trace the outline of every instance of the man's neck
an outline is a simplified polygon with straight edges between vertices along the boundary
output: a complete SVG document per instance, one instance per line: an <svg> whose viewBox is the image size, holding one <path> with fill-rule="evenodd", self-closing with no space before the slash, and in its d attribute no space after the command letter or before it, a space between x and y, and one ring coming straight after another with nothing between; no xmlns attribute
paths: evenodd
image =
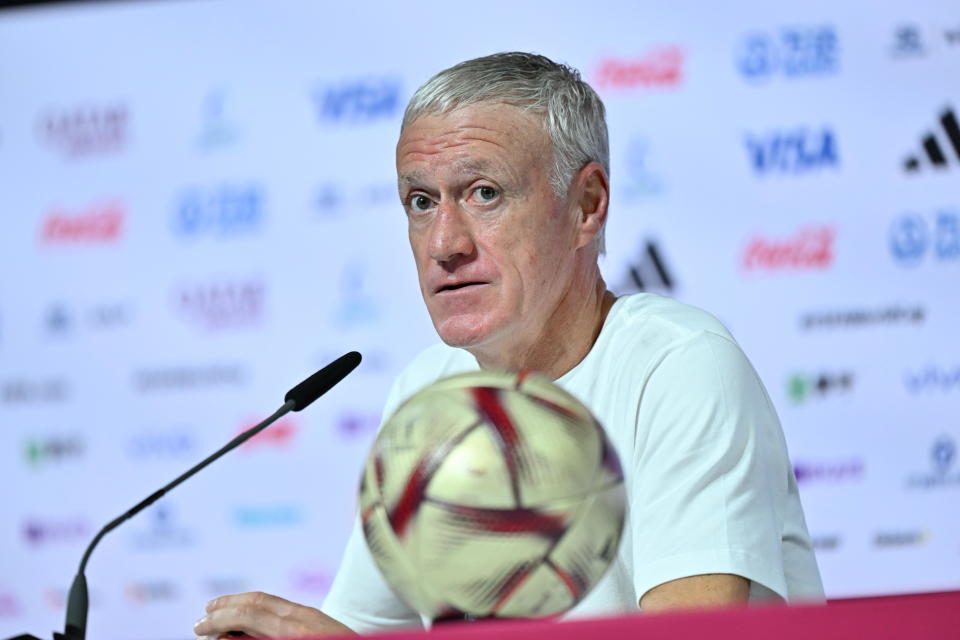
<svg viewBox="0 0 960 640"><path fill-rule="evenodd" d="M573 369L590 351L598 337L608 313L617 297L607 290L605 284L597 271L592 285L570 289L558 306L557 310L538 336L526 345L501 345L498 349L478 347L467 349L475 356L482 369L524 370L535 371L556 379Z"/></svg>

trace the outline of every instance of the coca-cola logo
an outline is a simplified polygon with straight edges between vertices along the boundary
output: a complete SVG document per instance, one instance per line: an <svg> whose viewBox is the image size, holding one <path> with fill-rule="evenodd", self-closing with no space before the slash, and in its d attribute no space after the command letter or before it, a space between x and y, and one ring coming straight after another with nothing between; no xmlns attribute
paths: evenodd
<svg viewBox="0 0 960 640"><path fill-rule="evenodd" d="M602 60L597 66L591 84L598 90L614 88L625 89L671 87L679 85L683 81L684 49L675 45L667 45L654 48L635 58L610 58Z"/></svg>
<svg viewBox="0 0 960 640"><path fill-rule="evenodd" d="M826 269L832 266L834 259L834 249L835 229L829 226L805 228L790 236L782 239L754 238L747 245L743 253L742 266L746 271L763 270L789 270Z"/></svg>
<svg viewBox="0 0 960 640"><path fill-rule="evenodd" d="M248 451L260 448L280 448L290 445L298 430L298 425L292 417L286 417L271 425L242 444L240 449ZM260 422L254 419L246 422L236 435L245 432Z"/></svg>
<svg viewBox="0 0 960 640"><path fill-rule="evenodd" d="M42 224L41 235L41 243L48 244L108 243L118 240L122 233L125 216L125 210L122 204L115 202L94 205L83 211L72 213L57 209L50 212Z"/></svg>

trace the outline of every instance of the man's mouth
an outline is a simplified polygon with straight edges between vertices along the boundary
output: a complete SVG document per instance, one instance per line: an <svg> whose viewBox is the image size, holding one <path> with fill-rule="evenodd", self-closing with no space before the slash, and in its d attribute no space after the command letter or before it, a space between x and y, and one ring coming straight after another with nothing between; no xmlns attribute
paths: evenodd
<svg viewBox="0 0 960 640"><path fill-rule="evenodd" d="M441 286L434 292L440 295L440 293L456 291L475 286L487 284L486 282L480 281L464 281L466 282L453 283Z"/></svg>

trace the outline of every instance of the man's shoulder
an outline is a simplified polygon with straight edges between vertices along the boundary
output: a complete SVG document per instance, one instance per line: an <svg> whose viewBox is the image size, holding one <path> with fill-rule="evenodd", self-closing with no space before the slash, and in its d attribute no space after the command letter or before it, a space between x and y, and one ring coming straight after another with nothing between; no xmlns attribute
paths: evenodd
<svg viewBox="0 0 960 640"><path fill-rule="evenodd" d="M432 345L419 352L402 370L395 380L391 395L392 405L398 405L424 387L442 378L459 373L475 370L479 368L474 357L468 352L462 349L451 347L441 342Z"/></svg>
<svg viewBox="0 0 960 640"><path fill-rule="evenodd" d="M686 340L694 339L705 334L711 334L733 342L733 337L723 323L712 314L700 308L680 302L674 299L650 293L639 293L624 296L619 299L616 312L611 328L614 333L621 338L625 337L644 342L648 347L653 344L666 345Z"/></svg>

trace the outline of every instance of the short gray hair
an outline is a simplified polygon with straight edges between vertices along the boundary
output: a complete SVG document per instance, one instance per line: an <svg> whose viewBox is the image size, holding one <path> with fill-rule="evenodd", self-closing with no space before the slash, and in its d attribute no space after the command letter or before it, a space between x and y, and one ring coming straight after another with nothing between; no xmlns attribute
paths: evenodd
<svg viewBox="0 0 960 640"><path fill-rule="evenodd" d="M557 197L564 199L575 175L583 166L592 161L599 162L609 177L609 146L604 105L594 90L583 80L576 69L553 61L541 55L521 52L495 54L462 62L435 75L414 93L404 114L400 132L419 117L435 113L446 113L462 107L484 102L509 104L542 116L544 130L552 142L554 153L550 182ZM597 237L597 248L601 254L605 250L602 228Z"/></svg>

